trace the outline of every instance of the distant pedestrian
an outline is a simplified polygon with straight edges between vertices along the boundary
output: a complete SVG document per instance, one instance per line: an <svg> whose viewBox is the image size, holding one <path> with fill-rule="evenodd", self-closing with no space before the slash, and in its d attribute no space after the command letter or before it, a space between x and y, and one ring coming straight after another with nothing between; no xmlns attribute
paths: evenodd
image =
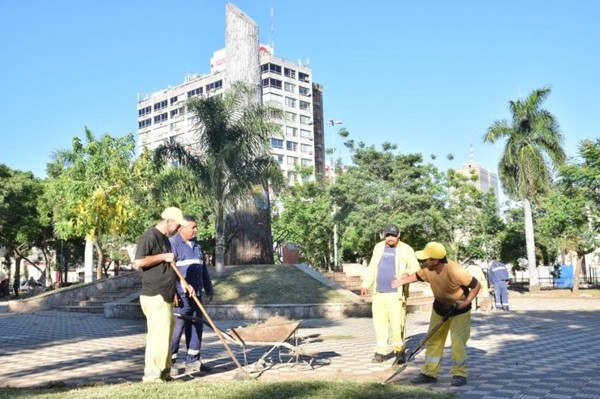
<svg viewBox="0 0 600 399"><path fill-rule="evenodd" d="M0 298L3 297L8 296L9 294L9 280L7 279L2 279L4 280L0 281Z"/></svg>
<svg viewBox="0 0 600 399"><path fill-rule="evenodd" d="M36 293L37 283L35 279L34 279L32 275L28 280L27 285L29 288L29 293L34 294Z"/></svg>
<svg viewBox="0 0 600 399"><path fill-rule="evenodd" d="M466 268L468 272L480 282L481 288L475 300L475 309L479 308L482 310L487 311L491 310L491 302L489 296L489 291L487 279L481 267L475 263L475 261L471 260Z"/></svg>
<svg viewBox="0 0 600 399"><path fill-rule="evenodd" d="M494 288L495 302L496 309L501 310L509 311L509 305L507 285L510 279L508 270L505 264L493 258L488 270L488 276L490 283Z"/></svg>
<svg viewBox="0 0 600 399"><path fill-rule="evenodd" d="M397 276L414 273L420 268L413 249L407 244L400 241L400 230L395 224L388 224L383 231L384 239L375 245L372 256L361 286L361 296L366 296L369 288L373 287L372 298L372 315L376 338L375 354L371 362L378 363L387 360L390 350L388 343L390 339L390 328L392 333L391 342L396 364L403 363L406 320L406 304L408 293L408 287L394 288L391 284Z"/></svg>

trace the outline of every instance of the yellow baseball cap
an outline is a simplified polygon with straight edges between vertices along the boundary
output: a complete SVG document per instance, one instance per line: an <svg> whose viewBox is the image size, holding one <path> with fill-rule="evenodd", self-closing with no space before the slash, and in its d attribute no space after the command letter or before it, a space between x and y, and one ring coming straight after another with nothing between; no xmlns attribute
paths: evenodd
<svg viewBox="0 0 600 399"><path fill-rule="evenodd" d="M443 259L446 255L446 251L445 246L437 242L429 242L423 250L415 251L416 257L421 260L430 259Z"/></svg>

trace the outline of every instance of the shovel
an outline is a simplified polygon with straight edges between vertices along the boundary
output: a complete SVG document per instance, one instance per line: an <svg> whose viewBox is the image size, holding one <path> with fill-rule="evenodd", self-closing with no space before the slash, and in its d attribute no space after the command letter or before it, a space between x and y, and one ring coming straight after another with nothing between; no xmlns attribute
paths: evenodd
<svg viewBox="0 0 600 399"><path fill-rule="evenodd" d="M423 348L427 342L442 326L455 312L457 308L455 304L443 317L439 322L435 324L421 340L412 351L405 347L402 354L397 355L391 367L396 367L401 363L401 359L405 359L402 365L394 371L394 373L387 378L383 383L386 384L394 381L399 374L406 369L408 362L413 360L416 356Z"/></svg>

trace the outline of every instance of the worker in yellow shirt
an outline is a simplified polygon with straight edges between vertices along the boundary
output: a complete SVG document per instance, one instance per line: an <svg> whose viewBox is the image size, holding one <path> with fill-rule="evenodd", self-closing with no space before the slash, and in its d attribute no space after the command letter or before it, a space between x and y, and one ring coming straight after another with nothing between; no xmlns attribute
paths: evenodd
<svg viewBox="0 0 600 399"><path fill-rule="evenodd" d="M390 353L390 328L392 332L391 346L395 355L399 357L404 356L404 345L406 321L406 303L408 295L408 288L395 288L390 285L396 276L406 273L414 273L420 268L413 249L407 244L400 241L400 229L394 224L388 224L383 231L384 239L375 245L371 259L361 285L361 296L367 296L370 288L373 288L372 299L372 315L376 338L375 354L371 362L380 363L386 360ZM394 363L403 363L405 359L397 358Z"/></svg>

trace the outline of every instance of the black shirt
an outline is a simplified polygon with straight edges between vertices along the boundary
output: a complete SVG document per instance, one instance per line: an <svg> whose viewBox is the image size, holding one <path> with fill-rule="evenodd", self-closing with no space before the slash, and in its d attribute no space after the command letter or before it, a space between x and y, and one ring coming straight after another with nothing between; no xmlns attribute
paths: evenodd
<svg viewBox="0 0 600 399"><path fill-rule="evenodd" d="M162 262L153 266L142 269L142 288L139 295L152 296L161 295L166 302L172 302L175 294L175 285L176 277L175 273L168 262ZM135 258L142 259L148 256L172 252L170 243L167 237L154 227L152 227L143 233L137 246Z"/></svg>

